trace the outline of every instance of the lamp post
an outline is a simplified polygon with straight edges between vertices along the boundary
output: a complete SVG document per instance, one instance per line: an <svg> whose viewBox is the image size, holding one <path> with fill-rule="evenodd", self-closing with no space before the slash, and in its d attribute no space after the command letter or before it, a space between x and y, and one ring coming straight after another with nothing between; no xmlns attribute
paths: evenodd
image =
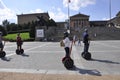
<svg viewBox="0 0 120 80"><path fill-rule="evenodd" d="M109 22L109 27L111 27L111 0L109 0L109 19L110 17Z"/></svg>
<svg viewBox="0 0 120 80"><path fill-rule="evenodd" d="M69 3L72 1L68 0L68 27L67 31L70 35L70 16L69 13L70 15L69 7Z"/></svg>

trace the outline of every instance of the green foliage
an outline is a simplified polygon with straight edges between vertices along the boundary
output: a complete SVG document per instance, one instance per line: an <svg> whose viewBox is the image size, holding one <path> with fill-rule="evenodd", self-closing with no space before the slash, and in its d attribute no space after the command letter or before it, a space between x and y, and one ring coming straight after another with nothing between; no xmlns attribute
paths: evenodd
<svg viewBox="0 0 120 80"><path fill-rule="evenodd" d="M4 27L7 27L10 23L7 19L3 21L2 24Z"/></svg>
<svg viewBox="0 0 120 80"><path fill-rule="evenodd" d="M30 38L35 38L35 31L36 23L34 22L33 21L30 25L30 33L29 31L30 35Z"/></svg>
<svg viewBox="0 0 120 80"><path fill-rule="evenodd" d="M56 23L53 19L51 19L47 21L47 26L57 26Z"/></svg>
<svg viewBox="0 0 120 80"><path fill-rule="evenodd" d="M14 34L9 34L6 36L4 36L5 39L10 40L16 40L17 34L18 33ZM29 34L30 33L20 33L20 35L22 39L22 40L26 40L30 39Z"/></svg>
<svg viewBox="0 0 120 80"><path fill-rule="evenodd" d="M7 34L5 28L4 27L0 25L0 31L1 31L3 36L5 36Z"/></svg>

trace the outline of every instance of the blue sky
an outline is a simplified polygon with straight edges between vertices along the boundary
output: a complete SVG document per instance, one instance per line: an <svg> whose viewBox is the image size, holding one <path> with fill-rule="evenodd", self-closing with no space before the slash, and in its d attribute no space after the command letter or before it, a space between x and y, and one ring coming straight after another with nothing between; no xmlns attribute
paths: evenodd
<svg viewBox="0 0 120 80"><path fill-rule="evenodd" d="M68 8L67 6L68 0L0 0L0 23L1 25L2 21L6 19L11 22L17 23L17 16L15 15L19 14L36 13L48 12L51 18L52 18L57 22L61 21L65 21L68 17ZM90 16L90 20L104 20L109 19L109 2L110 0L71 0L71 3L69 4L70 8L70 16L80 13L85 14ZM111 0L111 10L112 17L115 17L116 15L120 10L120 0Z"/></svg>

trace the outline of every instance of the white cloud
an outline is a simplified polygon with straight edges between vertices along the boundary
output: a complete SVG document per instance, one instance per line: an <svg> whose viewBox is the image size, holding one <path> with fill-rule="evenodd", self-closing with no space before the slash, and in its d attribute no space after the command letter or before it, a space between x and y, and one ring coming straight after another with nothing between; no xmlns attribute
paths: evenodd
<svg viewBox="0 0 120 80"><path fill-rule="evenodd" d="M69 5L70 5L70 9L73 10L77 11L82 7L87 7L89 5L95 4L95 1L97 0L71 0L70 4ZM63 4L65 7L69 7L68 6L68 0L63 0Z"/></svg>
<svg viewBox="0 0 120 80"><path fill-rule="evenodd" d="M6 19L9 21L10 20L18 21L17 20L15 11L13 11L5 6L3 2L1 1L3 0L0 0L0 24L2 24L2 21Z"/></svg>
<svg viewBox="0 0 120 80"><path fill-rule="evenodd" d="M7 20L11 22L11 21L17 23L17 19L16 12L18 13L21 11L17 10L12 10L6 7L2 1L3 0L0 0L0 24L2 24L2 21L7 19ZM67 14L64 13L61 9L61 8L52 7L50 10L49 12L48 10L48 12L50 16L50 18L54 19L56 21L66 21L64 20L68 18ZM31 10L30 9L30 13L41 13L46 12L44 10L37 8L39 9Z"/></svg>
<svg viewBox="0 0 120 80"><path fill-rule="evenodd" d="M50 11L48 12L50 17L51 18L55 20L56 21L65 21L66 18L67 20L67 15L63 12L62 12L61 8L58 8L52 7ZM36 10L31 10L30 13L41 13L46 12L44 10L40 9L34 9Z"/></svg>
<svg viewBox="0 0 120 80"><path fill-rule="evenodd" d="M49 11L49 13L50 17L56 21L65 21L66 18L67 20L67 14L66 14L63 12L62 11L60 8L56 8L58 9L54 12L53 11Z"/></svg>
<svg viewBox="0 0 120 80"><path fill-rule="evenodd" d="M35 9L37 10L31 10L30 13L43 13L44 11L40 9Z"/></svg>
<svg viewBox="0 0 120 80"><path fill-rule="evenodd" d="M111 18L104 18L101 20L109 20Z"/></svg>

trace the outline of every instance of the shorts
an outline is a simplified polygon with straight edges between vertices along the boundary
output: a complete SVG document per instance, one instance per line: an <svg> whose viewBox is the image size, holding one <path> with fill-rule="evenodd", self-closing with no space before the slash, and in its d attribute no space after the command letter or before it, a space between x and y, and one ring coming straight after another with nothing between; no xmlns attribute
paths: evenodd
<svg viewBox="0 0 120 80"><path fill-rule="evenodd" d="M17 46L21 46L22 44L22 42L17 42Z"/></svg>

